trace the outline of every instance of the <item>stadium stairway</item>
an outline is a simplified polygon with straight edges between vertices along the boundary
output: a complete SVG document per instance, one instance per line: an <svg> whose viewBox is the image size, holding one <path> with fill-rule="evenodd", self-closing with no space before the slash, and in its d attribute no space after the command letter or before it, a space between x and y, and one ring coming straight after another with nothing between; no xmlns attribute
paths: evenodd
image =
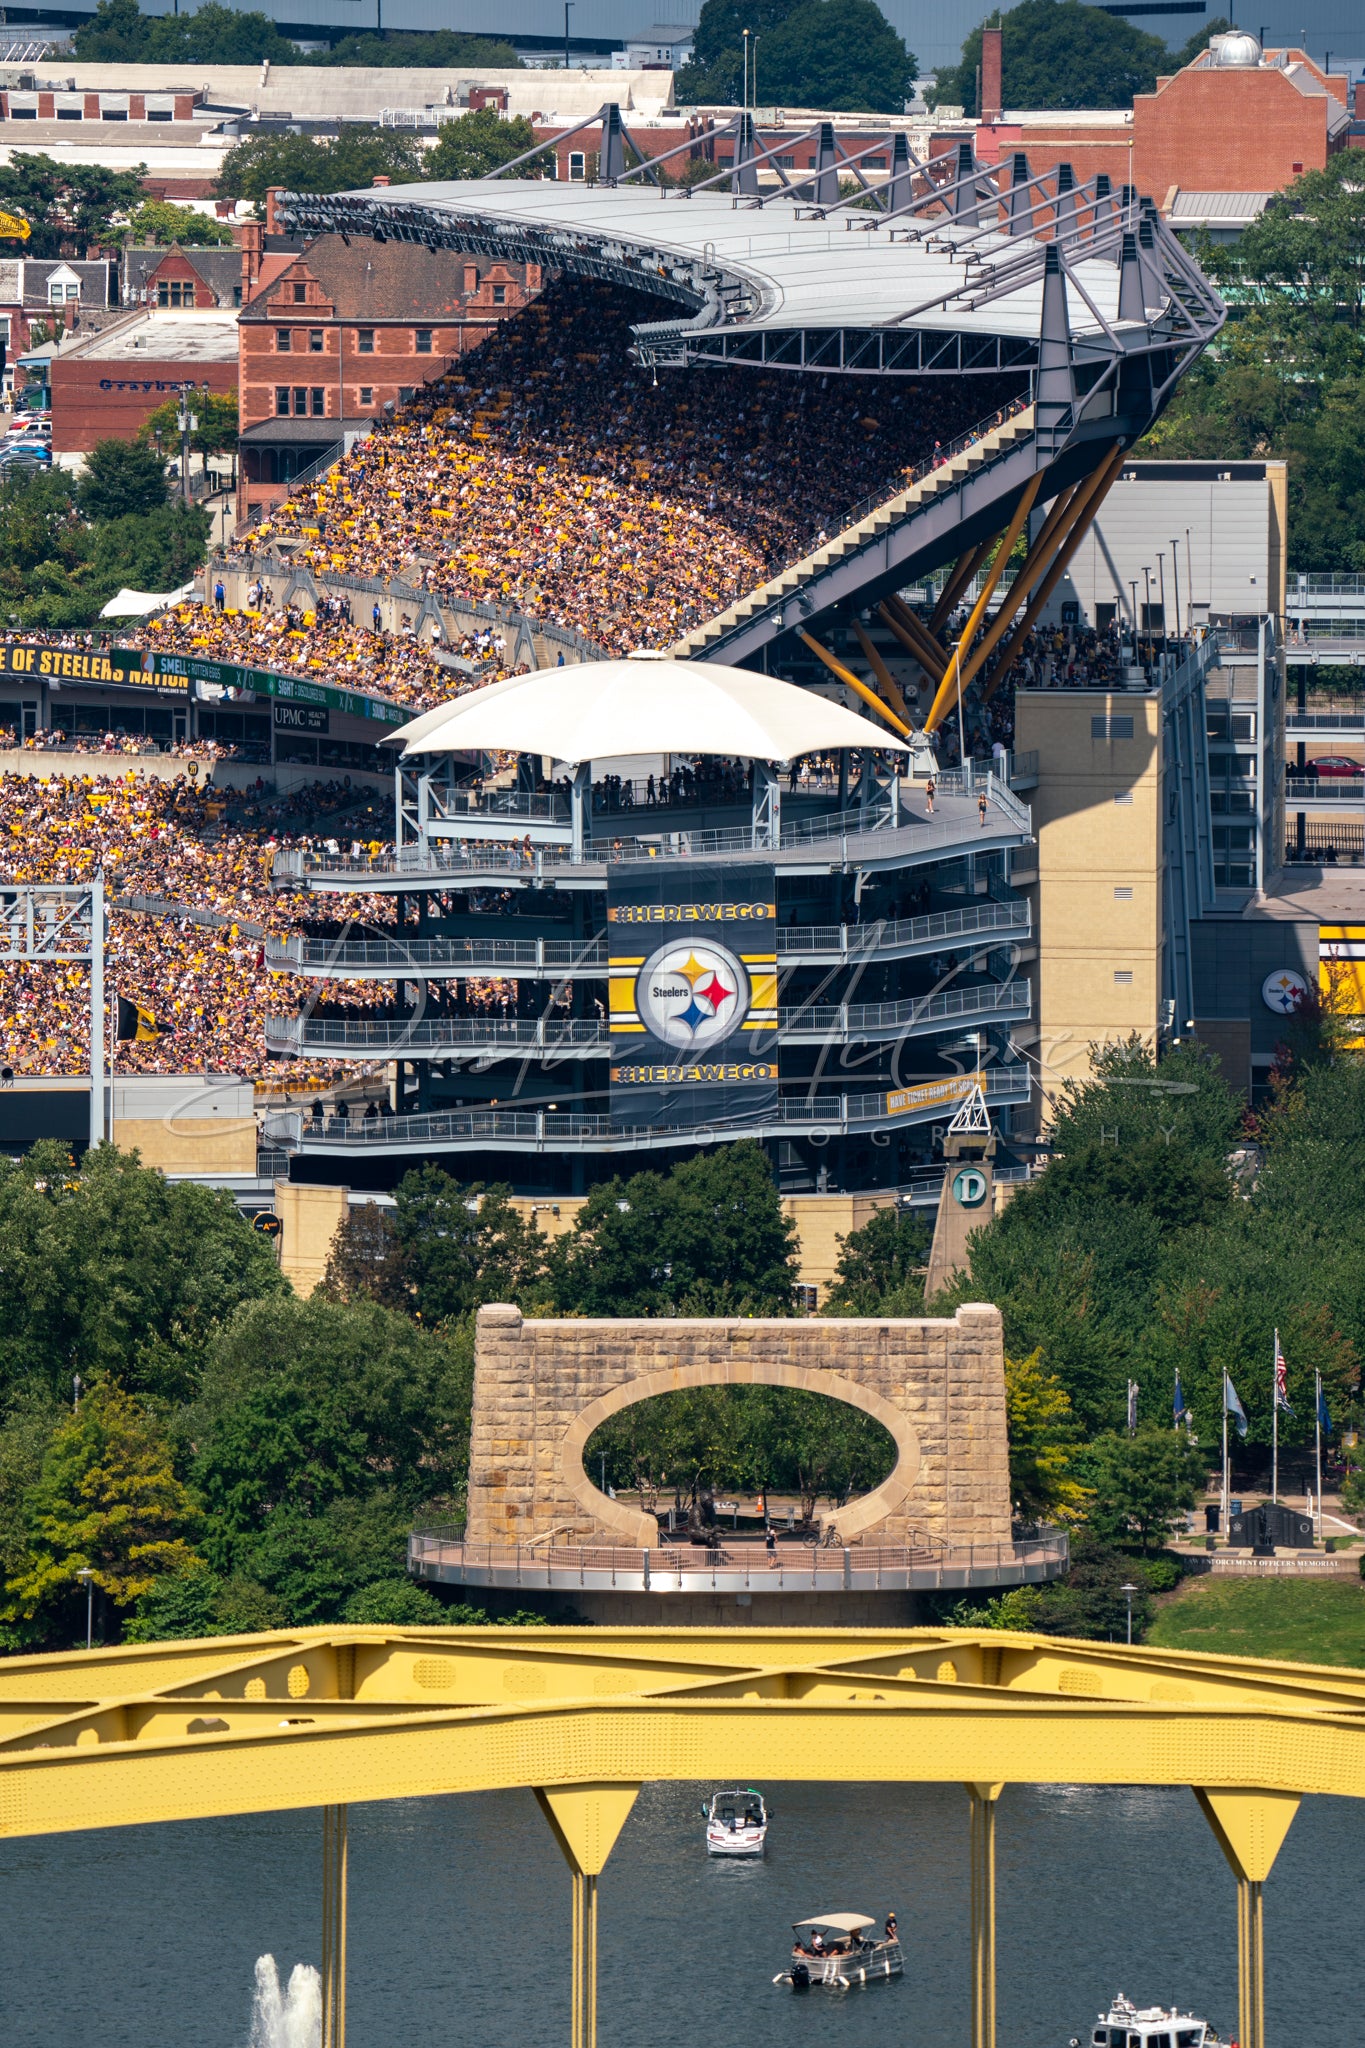
<svg viewBox="0 0 1365 2048"><path fill-rule="evenodd" d="M958 534L987 507L1016 497L1041 463L1051 459L1036 442L1034 409L1031 405L980 436L906 487L860 515L831 539L683 637L670 649L675 658L739 661L788 628L803 624L835 604L855 599L868 584L880 584L883 591L913 577L917 558L931 548L943 560L945 535ZM1006 524L1008 509L994 519L997 526Z"/></svg>

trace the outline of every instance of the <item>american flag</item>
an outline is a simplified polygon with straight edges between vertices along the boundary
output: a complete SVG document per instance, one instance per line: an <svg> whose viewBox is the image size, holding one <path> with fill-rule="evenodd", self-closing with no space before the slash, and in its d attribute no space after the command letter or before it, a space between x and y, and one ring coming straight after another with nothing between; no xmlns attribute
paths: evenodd
<svg viewBox="0 0 1365 2048"><path fill-rule="evenodd" d="M1287 1363L1279 1342L1277 1330L1274 1339L1274 1399L1276 1408L1287 1414L1292 1414L1293 1410L1287 1394Z"/></svg>

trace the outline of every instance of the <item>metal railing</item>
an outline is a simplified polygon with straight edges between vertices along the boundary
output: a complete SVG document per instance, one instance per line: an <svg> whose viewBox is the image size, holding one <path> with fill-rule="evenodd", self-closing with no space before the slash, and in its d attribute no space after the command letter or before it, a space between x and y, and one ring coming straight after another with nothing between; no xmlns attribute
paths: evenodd
<svg viewBox="0 0 1365 2048"><path fill-rule="evenodd" d="M583 940L442 937L389 940L333 940L296 935L266 938L265 965L274 972L328 970L340 978L360 972L400 975L441 971L499 974L606 971L609 956L605 935ZM987 900L965 909L930 913L915 918L858 925L790 926L778 929L776 944L779 961L816 957L838 961L883 957L914 946L950 945L957 939L1027 932L1030 928L1029 904L1021 898L1007 901ZM258 927L239 925L248 935L259 936ZM236 921L214 912L213 922Z"/></svg>
<svg viewBox="0 0 1365 2048"><path fill-rule="evenodd" d="M386 1053L517 1051L555 1056L575 1051L608 1054L614 1042L604 1021L546 1017L527 1019L426 1013L420 1017L319 1018L315 1015L266 1018L266 1043L269 1051L345 1051ZM1031 1006L1031 988L1026 978L930 994L918 999L874 1004L783 1006L779 1013L779 1033L844 1040L865 1035L930 1030L942 1024L977 1018L1026 1016ZM771 1031L759 1035L766 1041L778 1035Z"/></svg>
<svg viewBox="0 0 1365 2048"><path fill-rule="evenodd" d="M656 1548L597 1545L520 1546L471 1543L455 1533L436 1531L410 1535L407 1567L414 1576L447 1582L551 1590L568 1587L672 1593L712 1590L755 1590L761 1592L947 1590L974 1586L1043 1583L1064 1573L1069 1567L1069 1538L1063 1530L1012 1543L951 1545L927 1539L892 1547L780 1541L771 1557L760 1542L711 1548L666 1542Z"/></svg>
<svg viewBox="0 0 1365 2048"><path fill-rule="evenodd" d="M1002 985L995 983L961 989L953 989L915 999L892 1002L783 1008L780 1015L782 1033L821 1032L856 1038L860 1033L908 1030L972 1016L1026 1016L1032 999L1029 980L1020 978Z"/></svg>
<svg viewBox="0 0 1365 2048"><path fill-rule="evenodd" d="M434 1148L444 1144L530 1144L535 1146L633 1149L652 1143L698 1142L699 1138L733 1137L775 1129L821 1131L829 1134L916 1122L916 1111L901 1106L897 1092L856 1095L830 1094L782 1098L773 1114L742 1116L709 1125L621 1125L606 1114L494 1109L352 1119L336 1117L306 1120L302 1111L273 1112L264 1119L263 1136L267 1143L293 1148L301 1145ZM1020 1104L1030 1097L1029 1069L1023 1061L989 1070L982 1090L988 1105ZM924 1117L940 1119L947 1113L942 1103L924 1107Z"/></svg>
<svg viewBox="0 0 1365 2048"><path fill-rule="evenodd" d="M1291 802L1298 801L1317 806L1327 803L1335 805L1350 803L1359 804L1365 801L1365 775L1358 776L1286 777L1286 799Z"/></svg>
<svg viewBox="0 0 1365 2048"><path fill-rule="evenodd" d="M1290 709L1286 710L1285 725L1287 735L1323 732L1328 735L1345 731L1359 731L1365 727L1365 699L1342 700L1340 707L1331 711Z"/></svg>

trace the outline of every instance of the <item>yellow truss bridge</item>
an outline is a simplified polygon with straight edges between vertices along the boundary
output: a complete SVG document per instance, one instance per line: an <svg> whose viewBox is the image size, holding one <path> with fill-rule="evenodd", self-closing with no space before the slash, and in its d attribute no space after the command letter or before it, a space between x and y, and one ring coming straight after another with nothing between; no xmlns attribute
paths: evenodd
<svg viewBox="0 0 1365 2048"><path fill-rule="evenodd" d="M971 1802L972 2048L995 2048L994 1804L1007 1783L1187 1785L1201 1804L1238 1882L1240 2048L1264 2048L1262 1887L1304 1794L1365 1795L1365 1673L981 1630L399 1629L342 1627L0 1660L0 1835L18 1836L319 1806L323 1811L323 2048L345 2048L346 1811L350 1802L532 1787L570 1867L573 1895L571 2048L596 2048L597 1880L642 1783L654 1780L961 1782Z"/></svg>

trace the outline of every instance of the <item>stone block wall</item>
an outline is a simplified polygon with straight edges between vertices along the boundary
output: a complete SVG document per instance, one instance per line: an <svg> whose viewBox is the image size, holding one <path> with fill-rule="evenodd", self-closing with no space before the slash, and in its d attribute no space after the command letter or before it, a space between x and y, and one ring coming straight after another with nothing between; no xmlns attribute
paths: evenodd
<svg viewBox="0 0 1365 2048"><path fill-rule="evenodd" d="M514 1305L488 1305L478 1314L467 1535L470 1542L656 1545L655 1519L598 1491L583 1468L583 1450L596 1426L638 1400L683 1388L719 1384L765 1384L804 1388L847 1401L888 1428L900 1456L884 1485L833 1516L839 1543L903 1544L919 1533L953 1546L1011 1541L1001 1317L994 1305L970 1304L950 1319L525 1319Z"/></svg>

